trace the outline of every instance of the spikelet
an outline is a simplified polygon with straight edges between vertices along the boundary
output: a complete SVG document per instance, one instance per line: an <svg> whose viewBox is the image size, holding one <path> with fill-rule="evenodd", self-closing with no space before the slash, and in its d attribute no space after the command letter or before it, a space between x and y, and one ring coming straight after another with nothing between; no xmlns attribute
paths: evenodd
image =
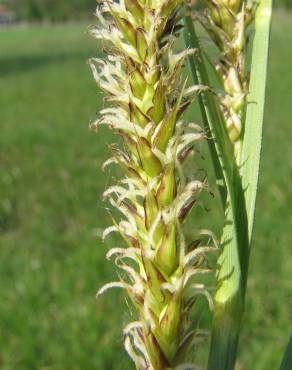
<svg viewBox="0 0 292 370"><path fill-rule="evenodd" d="M208 288L198 281L199 275L211 273L208 262L208 255L218 251L219 247L213 234L204 230L190 246L185 245L183 224L194 205L200 192L208 187L204 179L187 179L184 175L183 166L195 142L205 139L205 135L197 125L184 122L180 117L191 101L191 93L196 94L202 87L187 87L180 74L186 57L196 50L185 50L177 54L173 52L174 36L180 27L178 20L182 4L180 0L122 0L118 2L104 1L97 7L98 26L91 29L91 34L106 44L107 60L91 58L89 63L96 81L105 94L110 106L102 110L98 119L92 126L106 125L113 129L122 139L123 147L111 146L113 157L104 164L117 163L125 173L125 178L105 191L104 196L123 214L123 219L104 231L104 239L110 232L119 232L126 242L127 248L113 248L107 254L123 272L120 281L107 284L98 292L98 296L108 289L117 287L125 289L137 311L137 320L124 328L125 348L139 370L150 369L154 370L196 368L193 364L186 363L187 353L196 340L198 334L190 321L189 312L198 295L204 295L212 307L212 299Z"/></svg>
<svg viewBox="0 0 292 370"><path fill-rule="evenodd" d="M215 65L218 76L222 83L223 93L218 94L220 104L225 120L230 139L235 146L235 154L238 155L237 150L237 145L242 140L243 129L242 124L245 105L249 87L249 74L246 67L246 58L248 38L248 28L254 17L256 5L255 0L203 0L206 6L204 11L197 13L196 15L203 25L218 48L220 53L218 60Z"/></svg>

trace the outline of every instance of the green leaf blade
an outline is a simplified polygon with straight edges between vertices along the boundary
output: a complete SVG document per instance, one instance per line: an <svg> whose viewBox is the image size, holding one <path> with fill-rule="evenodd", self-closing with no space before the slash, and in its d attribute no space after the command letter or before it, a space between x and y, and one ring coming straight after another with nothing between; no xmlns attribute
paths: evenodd
<svg viewBox="0 0 292 370"><path fill-rule="evenodd" d="M289 370L291 369L292 359L292 336L291 334L290 339L287 348L282 361L280 368L280 370Z"/></svg>
<svg viewBox="0 0 292 370"><path fill-rule="evenodd" d="M185 45L198 50L194 57L191 56L188 58L193 81L197 85L201 85L210 86L209 80L200 50L200 44L194 27L192 18L189 15L184 18L185 27L184 32ZM198 97L198 101L205 131L207 132L211 131L214 125L222 125L223 123L221 117L209 92L202 92ZM216 178L218 185L220 183L219 190L223 207L225 209L226 197L226 192L224 176L213 138L207 140Z"/></svg>
<svg viewBox="0 0 292 370"><path fill-rule="evenodd" d="M272 11L273 0L261 0L256 14L255 25L255 34L253 44L253 48L251 65L250 92L248 96L245 124L245 129L241 157L241 172L243 188L245 192L246 207L247 211L249 235L250 243L252 237L257 193L262 142L262 134L264 118L265 95L268 65L269 45Z"/></svg>

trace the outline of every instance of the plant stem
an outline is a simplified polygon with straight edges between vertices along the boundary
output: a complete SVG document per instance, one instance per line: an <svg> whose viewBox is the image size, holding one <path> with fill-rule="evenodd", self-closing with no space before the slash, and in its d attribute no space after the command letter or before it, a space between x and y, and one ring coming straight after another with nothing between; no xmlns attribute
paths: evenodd
<svg viewBox="0 0 292 370"><path fill-rule="evenodd" d="M222 173L223 173L226 186L227 199L221 195L224 205L226 205L226 220L223 231L221 241L222 251L218 261L219 267L217 275L217 287L215 299L215 309L211 347L211 352L214 358L210 359L209 369L225 369L226 362L233 363L235 358L222 357L222 353L235 353L240 325L236 313L241 317L240 311L243 309L243 296L242 294L244 278L241 273L242 267L246 260L244 252L246 229L246 218L245 205L238 168L233 153L233 148L225 128L225 123L217 103L214 98L209 92L204 92L204 107L205 113L202 118L207 117L206 122L211 132L217 155L217 158L214 164L216 170L219 161ZM195 73L200 84L210 86L210 83L198 40L192 20L187 17L185 21L190 37L189 39L191 47L197 47L198 51L194 60L195 68ZM221 360L221 367L217 367Z"/></svg>
<svg viewBox="0 0 292 370"><path fill-rule="evenodd" d="M251 246L259 168L266 80L270 26L272 10L272 0L261 0L256 14L255 27L255 35L253 44L251 82L245 121L244 137L241 152L239 156L240 161L237 165L227 139L222 116L213 97L209 92L205 92L200 104L204 124L209 127L214 139L217 156L214 161L214 148L210 148L217 179L224 175L227 193L226 212L226 220L221 238L222 252L218 261L217 287L215 298L215 307L208 370L230 370L234 369L236 358L238 342L244 308L250 246ZM201 84L210 86L206 68L200 50L191 63L193 78ZM188 46L200 48L197 36L191 18L186 16L185 21L187 29L185 36ZM218 160L222 170L222 174L218 168Z"/></svg>
<svg viewBox="0 0 292 370"><path fill-rule="evenodd" d="M264 107L270 27L272 10L272 0L262 0L256 13L255 28L255 35L253 45L250 90L246 115L245 130L241 155L240 169L242 186L237 188L238 214L236 226L240 239L238 252L231 243L227 243L219 260L220 270L218 275L219 281L216 297L216 306L214 318L212 337L208 368L210 370L230 370L234 369L241 323L244 307L248 269L249 255L252 238L260 159ZM220 288L220 278L224 278L222 271L231 272L232 261L240 260L240 277L236 295L231 295L232 289L225 291ZM233 276L227 277L225 284L231 282ZM224 305L219 303L221 295L225 301ZM239 252L239 258L233 258Z"/></svg>

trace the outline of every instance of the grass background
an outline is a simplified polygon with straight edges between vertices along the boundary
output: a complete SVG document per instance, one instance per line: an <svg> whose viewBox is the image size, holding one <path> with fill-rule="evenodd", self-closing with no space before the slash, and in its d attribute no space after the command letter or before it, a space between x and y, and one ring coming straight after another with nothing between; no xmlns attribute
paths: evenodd
<svg viewBox="0 0 292 370"><path fill-rule="evenodd" d="M110 222L100 196L107 184L113 182L114 172L101 173L100 166L108 156L106 144L114 140L108 131L103 129L96 135L87 129L89 121L93 120L102 103L102 97L96 88L85 60L99 53L97 43L85 34L85 24L0 31L0 80L0 308L0 370L104 370L133 368L122 348L121 328L130 318L121 292L111 292L97 303L94 295L102 283L111 280L115 269L103 258L109 246L100 242L100 230ZM246 311L240 346L238 370L277 370L291 330L292 314L292 260L291 255L292 231L292 158L291 154L292 114L291 99L292 13L276 12L273 26L261 172L254 243L252 253ZM217 208L218 203L216 199L207 203L213 211L200 213L199 224L216 230L222 221ZM107 244L113 245L118 241L112 237Z"/></svg>

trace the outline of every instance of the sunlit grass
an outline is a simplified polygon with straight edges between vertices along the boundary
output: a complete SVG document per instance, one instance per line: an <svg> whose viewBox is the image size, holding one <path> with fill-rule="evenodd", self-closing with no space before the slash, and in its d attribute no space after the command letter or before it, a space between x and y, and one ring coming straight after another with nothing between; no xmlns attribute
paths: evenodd
<svg viewBox="0 0 292 370"><path fill-rule="evenodd" d="M87 130L88 123L102 103L85 60L96 52L96 43L85 35L86 25L7 31L0 33L1 50L0 65L0 126L0 189L0 272L1 276L0 325L0 367L4 370L24 370L41 369L58 370L125 369L130 367L127 357L122 348L121 328L128 318L123 312L120 295L115 292L96 303L94 297L97 290L114 272L104 258L107 247L96 235L108 223L104 204L100 200L100 195L111 178L100 171L100 165L107 156L105 142L112 142L105 129L97 136ZM273 30L262 165L254 247L252 251L245 323L240 347L239 368L261 370L277 368L289 335L292 288L291 235L292 223L290 212L292 205L292 160L289 153L292 130L290 88L292 81L290 69L292 34L292 14L276 13ZM202 213L201 225L206 226L206 220L219 223L216 212ZM209 206L214 208L213 201L209 200Z"/></svg>

